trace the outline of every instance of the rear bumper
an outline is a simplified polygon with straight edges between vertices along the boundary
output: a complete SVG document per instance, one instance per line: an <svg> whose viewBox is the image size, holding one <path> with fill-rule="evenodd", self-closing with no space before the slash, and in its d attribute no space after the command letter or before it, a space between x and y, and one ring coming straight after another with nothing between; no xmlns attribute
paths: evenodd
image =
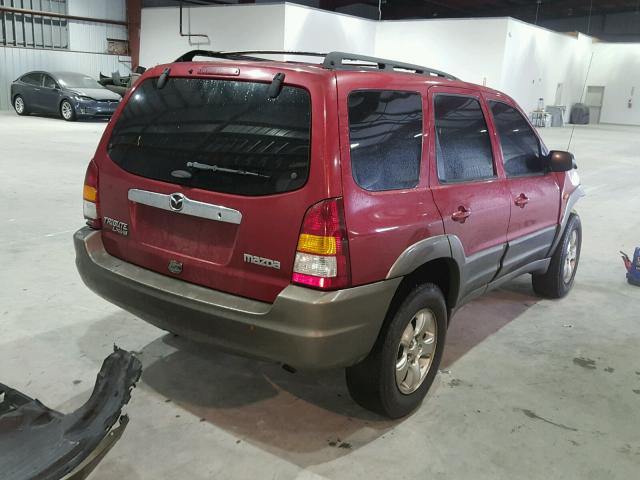
<svg viewBox="0 0 640 480"><path fill-rule="evenodd" d="M373 346L381 327L389 305L401 278L332 292L323 292L292 285L285 288L271 304L240 297L192 284L153 272L126 262L108 254L104 248L100 233L85 227L74 234L77 268L85 284L98 295L160 328L199 341L204 341L222 349L248 356L284 363L301 369L315 369L350 366L356 363L367 355Z"/></svg>

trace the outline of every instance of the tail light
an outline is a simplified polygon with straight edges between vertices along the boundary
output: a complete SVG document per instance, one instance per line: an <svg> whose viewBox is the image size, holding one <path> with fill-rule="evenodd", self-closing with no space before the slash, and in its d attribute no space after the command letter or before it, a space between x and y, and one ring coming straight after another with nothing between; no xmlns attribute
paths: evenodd
<svg viewBox="0 0 640 480"><path fill-rule="evenodd" d="M100 229L102 225L99 213L98 179L98 169L93 159L89 164L86 172L83 190L83 213L89 227L96 229Z"/></svg>
<svg viewBox="0 0 640 480"><path fill-rule="evenodd" d="M341 197L322 201L310 207L305 216L299 237L293 271L292 281L297 284L324 290L333 290L350 286L350 267L348 245L344 215L343 203Z"/></svg>

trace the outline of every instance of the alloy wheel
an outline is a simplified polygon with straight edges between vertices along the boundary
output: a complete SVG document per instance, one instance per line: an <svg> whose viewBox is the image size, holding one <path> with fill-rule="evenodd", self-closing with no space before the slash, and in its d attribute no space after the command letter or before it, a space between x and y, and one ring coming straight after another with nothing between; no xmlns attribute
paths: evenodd
<svg viewBox="0 0 640 480"><path fill-rule="evenodd" d="M14 105L15 109L18 114L22 114L24 111L24 102L22 98L21 97L17 97L15 100Z"/></svg>
<svg viewBox="0 0 640 480"><path fill-rule="evenodd" d="M437 325L434 313L429 309L420 309L412 318L405 328L399 343L395 367L396 371L396 384L401 393L408 395L416 391L424 381L430 369L435 352L437 337Z"/></svg>
<svg viewBox="0 0 640 480"><path fill-rule="evenodd" d="M67 120L71 119L73 115L73 112L72 107L70 103L66 101L64 101L61 106L61 112L64 119Z"/></svg>
<svg viewBox="0 0 640 480"><path fill-rule="evenodd" d="M577 261L577 251L578 235L576 230L573 230L570 235L570 236L565 255L565 259L563 269L563 280L566 285L571 281L576 265Z"/></svg>

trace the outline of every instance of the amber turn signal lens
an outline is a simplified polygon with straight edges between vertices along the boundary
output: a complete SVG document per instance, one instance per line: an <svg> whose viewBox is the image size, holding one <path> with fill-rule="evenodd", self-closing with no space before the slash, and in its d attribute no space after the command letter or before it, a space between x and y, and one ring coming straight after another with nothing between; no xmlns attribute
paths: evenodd
<svg viewBox="0 0 640 480"><path fill-rule="evenodd" d="M306 234L300 234L297 249L298 252L302 252L323 255L335 255L337 252L337 243L335 237L312 235L314 234Z"/></svg>
<svg viewBox="0 0 640 480"><path fill-rule="evenodd" d="M85 185L84 184L83 191L83 199L92 202L96 202L97 196L97 189L91 186Z"/></svg>

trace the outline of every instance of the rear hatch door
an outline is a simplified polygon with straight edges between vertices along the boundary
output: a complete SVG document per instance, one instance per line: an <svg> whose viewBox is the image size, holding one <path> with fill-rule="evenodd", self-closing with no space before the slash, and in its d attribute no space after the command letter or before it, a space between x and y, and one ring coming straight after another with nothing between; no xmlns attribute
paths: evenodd
<svg viewBox="0 0 640 480"><path fill-rule="evenodd" d="M159 67L140 81L104 137L98 151L100 208L104 223L103 240L108 252L131 263L194 283L234 294L269 302L289 283L300 226L306 209L335 189L327 180L329 172L323 167L327 153L325 115L336 114L329 73L313 67L285 71L285 81L277 97L270 98L269 88L274 75L284 71L275 64L260 66L246 64L202 67L195 63L173 65L165 87L158 88ZM338 141L332 135L328 144Z"/></svg>

